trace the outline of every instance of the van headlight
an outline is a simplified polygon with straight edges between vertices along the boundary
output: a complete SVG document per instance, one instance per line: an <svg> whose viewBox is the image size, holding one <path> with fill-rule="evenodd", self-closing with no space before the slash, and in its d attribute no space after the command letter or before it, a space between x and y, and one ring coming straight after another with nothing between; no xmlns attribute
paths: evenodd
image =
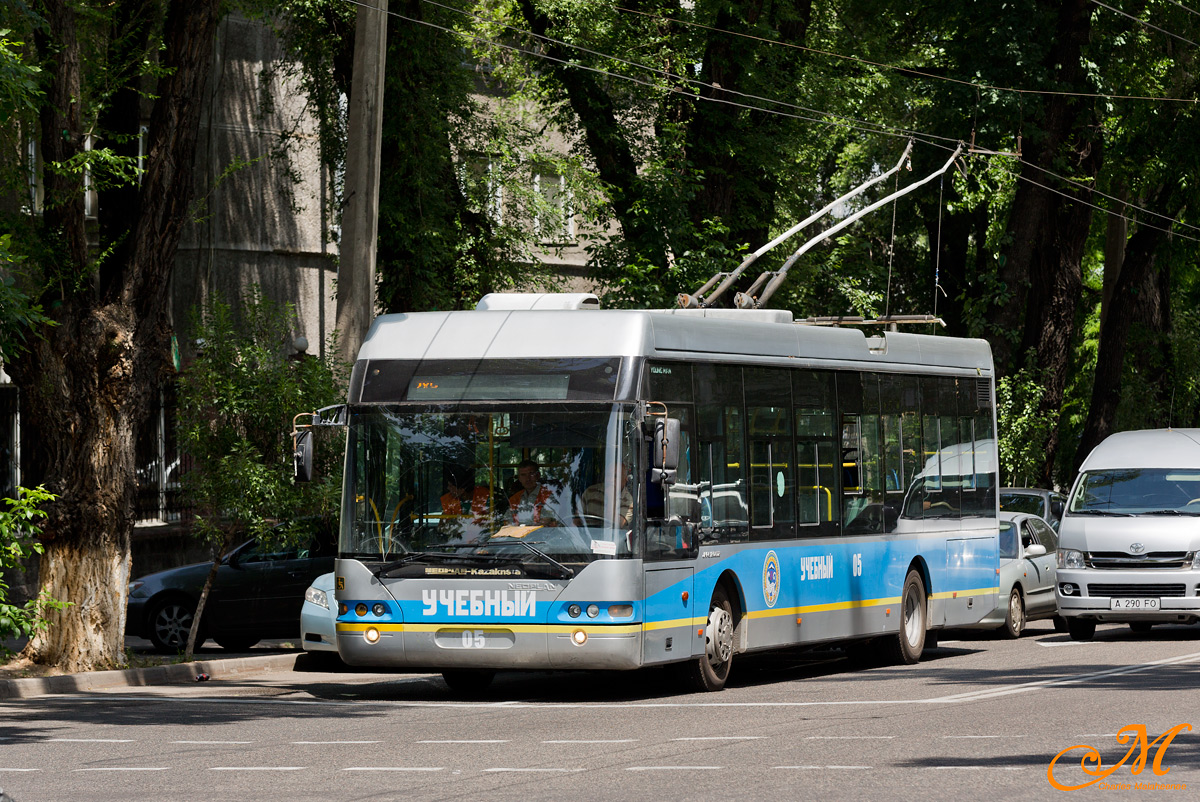
<svg viewBox="0 0 1200 802"><path fill-rule="evenodd" d="M1072 549L1059 549L1057 559L1057 568L1080 569L1085 568L1084 557L1084 552Z"/></svg>
<svg viewBox="0 0 1200 802"><path fill-rule="evenodd" d="M1200 570L1200 550L1193 553L1192 570Z"/></svg>

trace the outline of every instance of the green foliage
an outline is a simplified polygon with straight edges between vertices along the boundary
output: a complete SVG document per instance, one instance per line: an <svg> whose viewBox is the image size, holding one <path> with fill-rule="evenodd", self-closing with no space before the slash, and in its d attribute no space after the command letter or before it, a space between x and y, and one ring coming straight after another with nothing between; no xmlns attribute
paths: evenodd
<svg viewBox="0 0 1200 802"><path fill-rule="evenodd" d="M12 234L0 234L0 362L6 356L11 359L23 350L30 332L37 332L42 324L54 325L43 313L42 307L33 301L18 283L18 277L22 275L20 267L25 258L10 251Z"/></svg>
<svg viewBox="0 0 1200 802"><path fill-rule="evenodd" d="M192 465L184 477L185 491L198 509L196 531L217 544L228 545L234 536L265 536L276 521L293 522L303 517L336 514L341 472L332 438L321 439L320 466L325 469L314 483L297 485L292 481L292 425L295 415L340 402L346 372L332 360L310 356L288 357L296 315L291 305L279 305L256 293L237 310L218 298L195 316L194 335L203 343L201 351L182 373L179 390L180 442Z"/></svg>
<svg viewBox="0 0 1200 802"><path fill-rule="evenodd" d="M1053 417L1040 410L1045 386L1034 369L1026 368L1017 373L1001 378L997 384L998 445L1002 484L1009 486L1029 486L1037 484L1046 458L1046 445L1055 424Z"/></svg>
<svg viewBox="0 0 1200 802"><path fill-rule="evenodd" d="M69 603L57 601L44 592L20 606L10 603L8 596L9 586L2 580L6 571L21 568L21 562L44 551L37 539L40 531L40 521L47 516L40 506L57 498L42 487L32 488L16 487L17 499L4 498L7 509L0 509L0 641L19 636L31 637L49 626L44 617L48 610L65 608Z"/></svg>

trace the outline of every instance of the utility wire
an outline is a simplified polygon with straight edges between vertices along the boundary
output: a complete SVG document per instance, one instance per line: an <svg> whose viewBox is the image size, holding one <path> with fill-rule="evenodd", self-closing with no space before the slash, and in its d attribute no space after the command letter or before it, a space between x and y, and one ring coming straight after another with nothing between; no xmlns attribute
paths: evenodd
<svg viewBox="0 0 1200 802"><path fill-rule="evenodd" d="M1185 5L1177 0L1169 0L1167 1L1181 8L1190 13L1195 15L1200 16L1200 11L1195 10Z"/></svg>
<svg viewBox="0 0 1200 802"><path fill-rule="evenodd" d="M1190 45L1196 47L1200 47L1196 42L1190 40L1127 13L1118 8L1106 4L1097 0L1089 0L1094 4L1134 21L1146 27L1162 33Z"/></svg>
<svg viewBox="0 0 1200 802"><path fill-rule="evenodd" d="M979 90L987 90L1020 94L1125 100L1197 103L1197 98L1183 98L1158 96L1122 95L1107 93L1087 93L1050 90L1025 89L972 82L902 66L893 65L806 46L718 28L691 21L664 16L619 6L613 6L618 11L714 32L794 49L883 69L891 70L920 77L964 86Z"/></svg>
<svg viewBox="0 0 1200 802"><path fill-rule="evenodd" d="M389 9L388 15L476 42L482 43L611 78L615 78L652 88L663 88L650 81L597 68L461 31L424 20L412 18ZM954 150L941 143L959 141L951 138L914 130L896 128L812 109L812 112L838 121L847 128L865 133L911 139L948 151ZM691 98L828 126L830 121L742 103L720 98L688 93L676 86L667 86L666 91L687 95ZM1200 242L1200 238L1192 237L1147 223L1082 200L1017 173L1004 170L1014 177L1056 193L1068 199L1134 223L1170 233L1187 240ZM1019 163L1026 164L1063 182L1118 202L1122 202L1082 183L1060 176L1023 159L1018 159ZM546 37L540 38L673 78L677 77L663 71L637 64ZM1200 227L1179 222L1167 216L1123 201L1128 208L1170 221L1175 225L1199 231ZM341 0L348 4L378 11L378 7L358 0ZM751 95L744 96L794 108L802 108L786 102ZM475 15L427 0L421 1L469 16ZM540 35L511 26L503 25L511 30L536 37Z"/></svg>

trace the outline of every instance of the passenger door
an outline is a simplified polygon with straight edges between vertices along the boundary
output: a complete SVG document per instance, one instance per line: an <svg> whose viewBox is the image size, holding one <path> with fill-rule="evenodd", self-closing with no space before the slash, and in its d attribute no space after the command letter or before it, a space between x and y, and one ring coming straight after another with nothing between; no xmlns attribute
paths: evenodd
<svg viewBox="0 0 1200 802"><path fill-rule="evenodd" d="M1053 531L1039 519L1029 518L1022 522L1022 544L1023 550L1031 545L1042 545L1047 550L1044 555L1025 558L1025 581L1027 614L1039 614L1055 608L1054 587L1056 563L1057 539Z"/></svg>

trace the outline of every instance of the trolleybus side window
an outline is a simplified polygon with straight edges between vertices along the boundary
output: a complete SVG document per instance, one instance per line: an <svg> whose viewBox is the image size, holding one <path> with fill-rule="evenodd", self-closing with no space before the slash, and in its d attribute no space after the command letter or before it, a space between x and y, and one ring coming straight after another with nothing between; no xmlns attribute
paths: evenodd
<svg viewBox="0 0 1200 802"><path fill-rule="evenodd" d="M896 514L888 512L884 502L878 377L874 374L845 372L837 374L838 397L842 423L843 503L843 518L846 532L855 534L878 533L891 528Z"/></svg>
<svg viewBox="0 0 1200 802"><path fill-rule="evenodd" d="M722 542L740 542L746 539L749 520L745 468L746 463L744 429L742 414L742 376L740 367L710 365L695 365L694 371L700 475L698 479L702 509L706 504L711 518L711 537Z"/></svg>
<svg viewBox="0 0 1200 802"><path fill-rule="evenodd" d="M795 407L796 459L797 467L797 519L802 536L836 534L841 511L838 477L841 470L841 451L836 432L833 373L796 370L793 374L793 395Z"/></svg>
<svg viewBox="0 0 1200 802"><path fill-rule="evenodd" d="M792 407L790 371L785 368L744 368L745 392L750 452L751 537L758 540L794 537L795 532L795 483L792 462Z"/></svg>

